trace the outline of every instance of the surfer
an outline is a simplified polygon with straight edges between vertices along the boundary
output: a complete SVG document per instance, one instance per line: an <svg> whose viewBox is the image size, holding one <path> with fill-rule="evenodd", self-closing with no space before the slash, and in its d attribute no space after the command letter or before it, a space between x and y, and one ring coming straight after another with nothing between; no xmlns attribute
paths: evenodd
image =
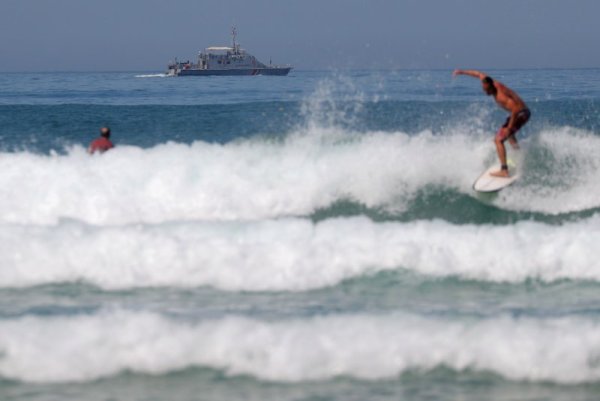
<svg viewBox="0 0 600 401"><path fill-rule="evenodd" d="M92 154L97 151L103 153L108 150L114 147L113 143L109 140L111 132L109 127L101 127L100 132L101 136L93 141L90 145L88 149L88 153Z"/></svg>
<svg viewBox="0 0 600 401"><path fill-rule="evenodd" d="M531 113L524 101L512 90L500 82L494 80L484 73L476 70L462 70L458 69L453 72L453 76L464 75L472 76L481 80L483 91L489 96L493 96L498 105L510 113L510 115L497 133L494 140L501 166L501 170L491 173L491 175L499 177L509 177L506 155L506 149L504 143L507 139L514 149L520 149L516 137L517 131L528 122Z"/></svg>

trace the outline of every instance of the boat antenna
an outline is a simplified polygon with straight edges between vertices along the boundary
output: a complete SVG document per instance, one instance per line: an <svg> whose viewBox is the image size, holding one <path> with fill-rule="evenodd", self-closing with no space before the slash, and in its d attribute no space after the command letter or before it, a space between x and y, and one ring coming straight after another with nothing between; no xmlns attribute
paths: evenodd
<svg viewBox="0 0 600 401"><path fill-rule="evenodd" d="M231 32L233 45L234 52L237 52L236 43L237 30L235 26L232 26L232 34Z"/></svg>

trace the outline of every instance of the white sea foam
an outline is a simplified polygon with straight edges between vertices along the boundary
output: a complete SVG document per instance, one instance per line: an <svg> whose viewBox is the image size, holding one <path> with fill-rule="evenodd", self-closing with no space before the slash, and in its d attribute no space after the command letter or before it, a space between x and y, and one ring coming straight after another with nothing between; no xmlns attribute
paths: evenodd
<svg viewBox="0 0 600 401"><path fill-rule="evenodd" d="M137 78L158 78L167 77L168 75L164 73L160 73L158 74L142 74L134 76Z"/></svg>
<svg viewBox="0 0 600 401"><path fill-rule="evenodd" d="M522 181L517 189L501 197L498 203L500 207L516 210L529 210L552 214L573 211L577 211L600 207L600 159L598 155L600 151L600 136L581 130L568 127L549 129L534 137L526 155ZM528 154L536 154L533 160L527 160Z"/></svg>
<svg viewBox="0 0 600 401"><path fill-rule="evenodd" d="M198 142L190 146L170 143L147 149L123 146L100 156L90 157L80 148L73 149L66 155L47 156L28 153L0 153L0 222L46 224L56 223L61 216L96 224L109 225L142 222L154 223L177 220L212 219L260 219L294 215L308 215L341 199L350 199L371 207L380 207L402 211L421 190L437 186L471 195L472 181L495 157L490 138L463 134L433 135L427 132L414 135L399 133L349 133L339 129L312 129L307 132L292 134L280 142L256 138L221 145ZM531 162L523 180L502 193L496 204L509 209L558 213L600 207L600 136L564 129L540 133L535 145L550 151L548 164L539 168Z"/></svg>
<svg viewBox="0 0 600 401"><path fill-rule="evenodd" d="M197 366L219 369L231 375L247 374L263 380L283 381L325 380L338 376L349 376L366 380L392 378L410 369L427 370L442 366L457 370L490 371L513 380L551 381L565 384L600 380L600 323L578 318L546 319L500 317L481 320L456 320L438 319L399 314L379 316L365 315L335 316L267 322L237 317L191 323L170 320L155 314L113 311L91 316L41 318L29 317L0 322L0 373L2 377L33 382L87 381L116 374L125 370L155 374Z"/></svg>
<svg viewBox="0 0 600 401"><path fill-rule="evenodd" d="M316 224L304 219L287 219L252 222L198 222L102 227L67 221L55 227L12 225L0 225L0 282L3 286L20 287L51 283L84 281L109 289L149 286L211 286L225 290L270 291L281 290L301 291L334 285L346 279L386 270L403 269L434 277L454 277L497 282L518 282L531 278L550 282L561 279L588 280L600 281L600 215L586 220L557 226L528 222L505 226L477 225L454 225L441 221L421 221L406 223L375 223L364 217L331 219Z"/></svg>
<svg viewBox="0 0 600 401"><path fill-rule="evenodd" d="M305 215L341 199L354 199L369 206L394 205L401 207L421 187L432 184L469 189L473 173L479 171L489 145L470 141L467 136L436 137L427 133L417 135L373 133L365 135L348 134L342 131L330 130L293 135L281 143L256 139L220 145L197 142L190 146L171 143L145 150L131 147L120 147L101 156L90 158L80 147L65 156L44 156L24 153L0 154L0 184L3 194L0 198L0 222L49 224L61 217L69 217L97 224L115 224L197 219L258 219L288 215ZM460 155L450 155L449 149L455 149Z"/></svg>

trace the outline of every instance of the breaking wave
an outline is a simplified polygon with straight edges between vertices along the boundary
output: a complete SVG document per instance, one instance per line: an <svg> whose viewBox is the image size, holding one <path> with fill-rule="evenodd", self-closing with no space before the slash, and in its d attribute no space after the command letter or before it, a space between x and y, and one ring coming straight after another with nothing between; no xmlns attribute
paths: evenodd
<svg viewBox="0 0 600 401"><path fill-rule="evenodd" d="M259 219L309 215L340 200L349 200L371 208L381 208L400 214L420 192L436 187L472 195L471 183L495 157L490 138L456 132L445 135L372 132L360 134L338 129L316 129L298 132L280 140L261 137L221 144L199 142L189 145L169 143L146 149L124 146L100 156L90 158L82 148L74 148L64 155L43 155L26 152L0 154L0 189L0 223L53 224L66 217L97 225L113 225L135 223L158 223L170 221ZM555 214L582 211L600 207L600 138L592 133L568 128L544 131L524 144L522 169L524 178L493 201L499 208Z"/></svg>
<svg viewBox="0 0 600 401"><path fill-rule="evenodd" d="M520 282L529 278L550 282L563 279L600 281L600 215L588 219L561 225L552 225L522 221L512 225L455 225L442 221L419 221L407 223L375 223L364 217L330 219L315 223L305 219L284 219L267 221L231 222L195 222L103 227L92 226L72 221L63 221L57 226L0 225L0 280L2 286L21 287L43 284L85 281L106 289L160 286L188 287L193 286L210 286L225 290L268 291L300 291L335 285L344 280L386 270L403 269L427 276L442 277L454 276L462 279L498 282Z"/></svg>
<svg viewBox="0 0 600 401"><path fill-rule="evenodd" d="M576 318L547 319L498 317L477 321L436 319L403 314L376 316L358 315L332 316L271 322L235 317L192 323L168 319L157 314L114 311L92 316L42 318L28 317L10 321L0 321L0 375L5 378L33 382L89 381L127 371L160 374L196 366L207 367L223 371L228 375L250 375L262 380L292 382L311 380L325 380L340 376L348 376L366 380L393 378L407 371L426 371L442 366L458 371L466 370L491 372L513 380L551 381L561 383L593 382L600 379L600 323Z"/></svg>

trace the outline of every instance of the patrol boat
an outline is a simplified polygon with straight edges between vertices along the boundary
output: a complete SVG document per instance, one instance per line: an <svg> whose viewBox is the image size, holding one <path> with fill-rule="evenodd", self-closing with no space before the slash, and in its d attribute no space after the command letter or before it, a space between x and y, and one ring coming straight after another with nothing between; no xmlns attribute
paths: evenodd
<svg viewBox="0 0 600 401"><path fill-rule="evenodd" d="M289 65L266 65L257 60L256 57L248 53L243 49L236 42L237 31L235 27L232 30L232 47L209 47L204 49L204 51L199 53L197 64L189 61L182 62L176 60L168 65L167 75L172 76L205 76L220 75L224 76L243 75L275 75L284 76L288 74L293 67Z"/></svg>

